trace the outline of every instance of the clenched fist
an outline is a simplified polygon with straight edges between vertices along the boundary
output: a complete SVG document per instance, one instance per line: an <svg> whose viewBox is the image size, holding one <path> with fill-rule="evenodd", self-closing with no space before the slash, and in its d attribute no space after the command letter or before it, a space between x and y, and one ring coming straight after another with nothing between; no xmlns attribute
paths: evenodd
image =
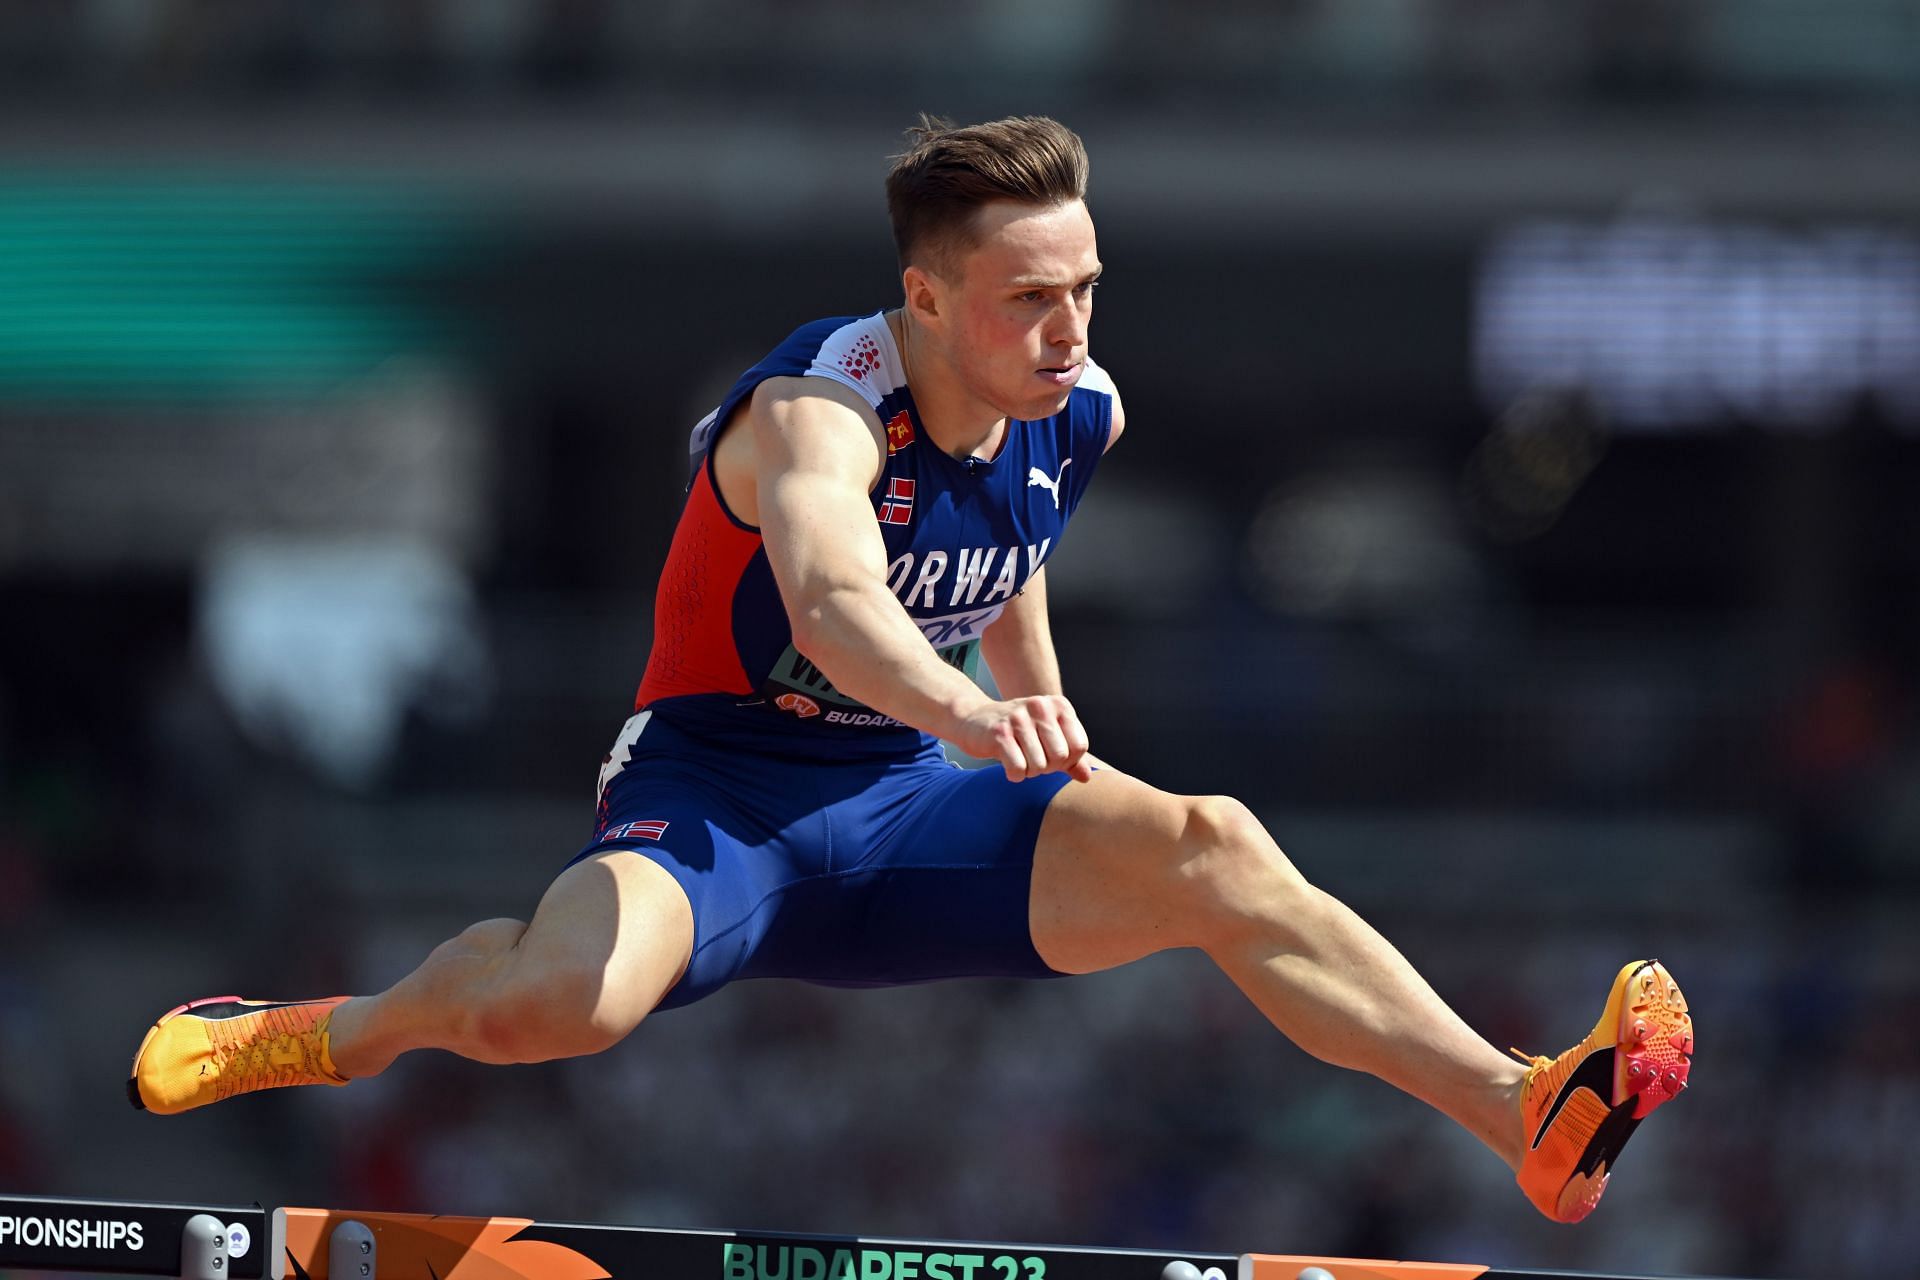
<svg viewBox="0 0 1920 1280"><path fill-rule="evenodd" d="M1062 770L1078 781L1090 781L1093 769L1083 760L1089 749L1088 737L1070 702L1063 696L1043 695L989 702L963 719L956 745L975 758L999 761L1010 780L1019 781Z"/></svg>

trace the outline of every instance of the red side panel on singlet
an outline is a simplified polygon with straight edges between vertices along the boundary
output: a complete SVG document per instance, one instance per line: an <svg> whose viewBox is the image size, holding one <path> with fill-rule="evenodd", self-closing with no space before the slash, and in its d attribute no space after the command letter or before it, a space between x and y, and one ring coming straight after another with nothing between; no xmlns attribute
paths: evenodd
<svg viewBox="0 0 1920 1280"><path fill-rule="evenodd" d="M727 693L750 697L755 688L741 665L734 636L732 613L736 589L743 572L762 547L762 535L735 522L722 506L712 481L709 460L699 467L664 565L656 600L653 646L635 704L637 710L661 698L692 694Z"/></svg>

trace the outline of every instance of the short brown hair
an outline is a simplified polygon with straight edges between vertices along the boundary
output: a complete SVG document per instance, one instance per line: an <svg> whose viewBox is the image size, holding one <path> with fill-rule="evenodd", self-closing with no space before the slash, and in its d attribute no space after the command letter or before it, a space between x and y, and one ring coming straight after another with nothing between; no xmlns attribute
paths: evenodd
<svg viewBox="0 0 1920 1280"><path fill-rule="evenodd" d="M895 157L886 181L889 215L902 268L917 261L929 262L937 270L949 267L956 253L974 247L973 217L982 206L1000 199L1051 207L1085 199L1089 166L1083 143L1072 130L1047 117L1015 117L964 127L923 114L918 125L907 132L912 141L907 151Z"/></svg>

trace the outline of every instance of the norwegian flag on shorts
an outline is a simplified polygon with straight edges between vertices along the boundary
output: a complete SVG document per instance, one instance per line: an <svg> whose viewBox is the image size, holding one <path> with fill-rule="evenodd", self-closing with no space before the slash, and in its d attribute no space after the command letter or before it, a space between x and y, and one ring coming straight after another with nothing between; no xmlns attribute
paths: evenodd
<svg viewBox="0 0 1920 1280"><path fill-rule="evenodd" d="M915 480L903 478L891 478L888 483L886 499L879 513L879 523L904 526L909 523L914 498Z"/></svg>
<svg viewBox="0 0 1920 1280"><path fill-rule="evenodd" d="M643 820L626 823L610 829L603 838L609 840L631 838L642 838L654 841L660 840L669 826L669 822L664 820Z"/></svg>

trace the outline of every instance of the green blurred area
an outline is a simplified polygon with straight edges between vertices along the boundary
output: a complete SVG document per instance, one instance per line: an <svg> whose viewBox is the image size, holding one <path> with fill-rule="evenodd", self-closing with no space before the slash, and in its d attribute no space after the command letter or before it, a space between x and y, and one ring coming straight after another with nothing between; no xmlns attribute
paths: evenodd
<svg viewBox="0 0 1920 1280"><path fill-rule="evenodd" d="M0 176L0 401L73 405L139 402L172 404L311 397L374 367L395 353L445 348L453 339L450 317L431 292L432 277L471 251L475 222L442 193L347 182L264 180L235 175L182 178L16 174Z"/></svg>

